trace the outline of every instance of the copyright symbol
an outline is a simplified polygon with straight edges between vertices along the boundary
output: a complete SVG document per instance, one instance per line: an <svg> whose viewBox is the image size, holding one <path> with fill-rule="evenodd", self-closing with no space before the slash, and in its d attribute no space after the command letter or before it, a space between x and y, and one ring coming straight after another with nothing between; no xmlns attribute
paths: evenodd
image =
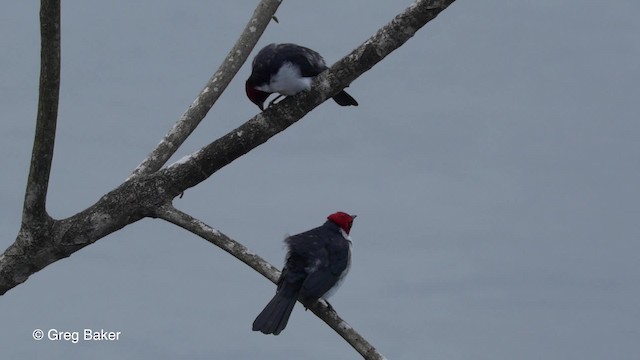
<svg viewBox="0 0 640 360"><path fill-rule="evenodd" d="M32 335L35 340L42 340L44 336L44 334L42 330L40 329L35 329Z"/></svg>

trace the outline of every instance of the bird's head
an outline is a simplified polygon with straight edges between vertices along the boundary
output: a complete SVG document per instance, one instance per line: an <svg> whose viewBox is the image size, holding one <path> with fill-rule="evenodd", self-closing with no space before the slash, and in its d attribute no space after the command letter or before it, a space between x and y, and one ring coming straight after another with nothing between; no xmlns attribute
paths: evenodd
<svg viewBox="0 0 640 360"><path fill-rule="evenodd" d="M353 224L353 220L355 219L357 215L350 215L344 212L337 212L330 215L329 214L328 219L336 224L348 234L350 233L351 228Z"/></svg>
<svg viewBox="0 0 640 360"><path fill-rule="evenodd" d="M252 86L247 79L245 86L247 97L262 110L264 110L264 103L270 94L266 92L259 90Z"/></svg>

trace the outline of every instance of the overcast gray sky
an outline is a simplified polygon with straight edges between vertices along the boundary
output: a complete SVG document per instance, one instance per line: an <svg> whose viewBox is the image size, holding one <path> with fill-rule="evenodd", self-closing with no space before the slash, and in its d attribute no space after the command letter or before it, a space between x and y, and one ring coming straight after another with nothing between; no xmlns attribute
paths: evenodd
<svg viewBox="0 0 640 360"><path fill-rule="evenodd" d="M457 1L406 44L352 84L349 91L361 105L343 109L329 100L289 129L185 193L176 205L239 241L280 268L284 254L282 237L320 225L328 214L340 209L359 214L353 229L354 251L352 271L331 302L338 312L390 359L639 359L640 147L640 26L640 2L544 1ZM216 247L161 220L144 220L113 234L34 275L0 299L0 348L5 359L145 359L358 358L357 354L326 325L298 305L286 330L275 338L250 331L252 321L273 294L275 286ZM175 122L225 56L249 18L256 2L67 0L62 3L62 82L59 120L48 207L53 217L62 218L80 211L122 182ZM0 144L0 248L13 242L18 231L35 122L39 60L38 2L10 1L0 14L0 102L3 128ZM257 47L273 42L294 42L319 50L330 65L356 47L410 3L406 1L298 1L285 1ZM197 149L246 121L259 110L244 95L243 83L250 71L247 64L175 159ZM31 339L35 328L78 332L85 328L122 332L120 341L70 343Z"/></svg>

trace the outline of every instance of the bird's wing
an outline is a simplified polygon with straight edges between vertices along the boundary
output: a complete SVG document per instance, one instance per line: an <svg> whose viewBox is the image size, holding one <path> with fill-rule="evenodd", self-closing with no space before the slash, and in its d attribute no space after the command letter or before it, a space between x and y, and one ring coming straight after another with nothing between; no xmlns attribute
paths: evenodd
<svg viewBox="0 0 640 360"><path fill-rule="evenodd" d="M320 244L321 237L319 228L315 228L304 233L290 236L285 239L285 243L288 249L284 267L278 282L278 289L297 293L301 288L303 283L308 275L309 269L309 258L319 259L323 262L327 262L328 255L323 251L323 247Z"/></svg>
<svg viewBox="0 0 640 360"><path fill-rule="evenodd" d="M305 298L318 299L327 293L340 280L341 276L348 266L349 262L349 250L347 242L340 245L336 245L323 249L326 254L326 260L322 262L316 267L312 269L302 284L300 295Z"/></svg>
<svg viewBox="0 0 640 360"><path fill-rule="evenodd" d="M294 44L280 44L278 47L278 54L280 58L279 60L283 62L290 62L299 66L302 77L313 77L317 75L328 68L322 56L317 52L308 48Z"/></svg>

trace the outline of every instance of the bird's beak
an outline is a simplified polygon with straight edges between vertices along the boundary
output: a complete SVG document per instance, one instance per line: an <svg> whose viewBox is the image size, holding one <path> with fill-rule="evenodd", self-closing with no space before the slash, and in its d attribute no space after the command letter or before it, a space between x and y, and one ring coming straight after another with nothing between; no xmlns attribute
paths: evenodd
<svg viewBox="0 0 640 360"><path fill-rule="evenodd" d="M352 215L352 219L355 219L357 216L358 215Z"/></svg>

